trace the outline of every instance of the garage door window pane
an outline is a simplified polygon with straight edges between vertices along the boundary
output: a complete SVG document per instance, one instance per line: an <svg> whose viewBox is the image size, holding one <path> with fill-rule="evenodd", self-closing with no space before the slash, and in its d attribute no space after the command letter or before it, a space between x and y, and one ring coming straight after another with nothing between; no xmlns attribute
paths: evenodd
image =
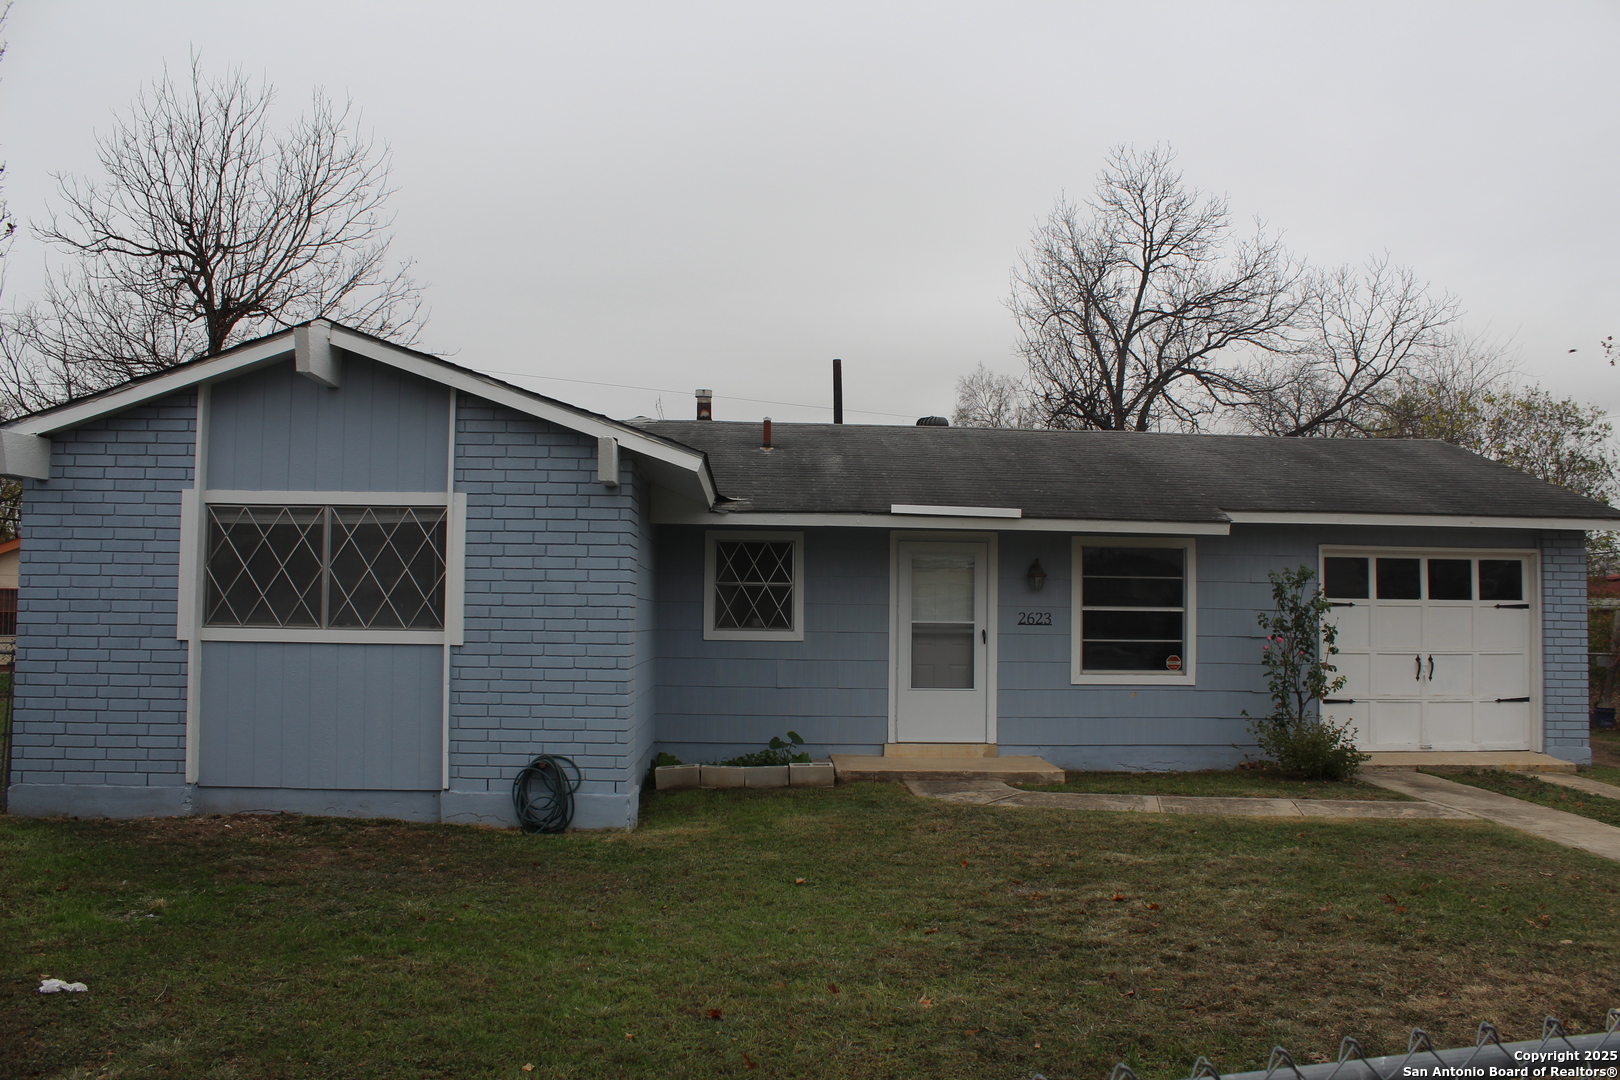
<svg viewBox="0 0 1620 1080"><path fill-rule="evenodd" d="M1523 581L1523 563L1519 560L1494 560L1480 559L1479 564L1479 595L1481 600L1496 601L1520 601L1524 600Z"/></svg>
<svg viewBox="0 0 1620 1080"><path fill-rule="evenodd" d="M1369 562L1367 558L1329 557L1324 560L1324 592L1327 597L1341 599L1365 599L1369 597Z"/></svg>
<svg viewBox="0 0 1620 1080"><path fill-rule="evenodd" d="M1379 558L1376 562L1377 599L1421 599L1421 559Z"/></svg>
<svg viewBox="0 0 1620 1080"><path fill-rule="evenodd" d="M1472 561L1465 559L1429 559L1428 567L1429 598L1435 600L1473 600Z"/></svg>

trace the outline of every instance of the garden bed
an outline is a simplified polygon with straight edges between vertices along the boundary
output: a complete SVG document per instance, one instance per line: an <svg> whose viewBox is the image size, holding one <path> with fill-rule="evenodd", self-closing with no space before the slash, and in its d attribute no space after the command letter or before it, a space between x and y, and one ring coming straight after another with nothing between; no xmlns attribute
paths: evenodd
<svg viewBox="0 0 1620 1080"><path fill-rule="evenodd" d="M1349 799L1411 801L1407 796L1369 784L1358 782L1306 781L1288 778L1266 770L1241 769L1191 772L1137 773L1086 771L1067 772L1064 784L1055 785L1021 785L1028 790L1041 791L1142 795L1215 796L1255 798L1320 799Z"/></svg>

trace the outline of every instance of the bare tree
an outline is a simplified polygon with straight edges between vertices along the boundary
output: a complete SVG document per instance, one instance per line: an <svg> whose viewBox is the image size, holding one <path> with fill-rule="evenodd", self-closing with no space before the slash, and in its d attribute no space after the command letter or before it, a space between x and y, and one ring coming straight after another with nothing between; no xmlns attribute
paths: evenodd
<svg viewBox="0 0 1620 1080"><path fill-rule="evenodd" d="M1156 147L1144 152L1118 147L1111 154L1092 201L1083 209L1062 200L1032 235L1032 245L1014 274L1010 305L1022 332L1020 351L1028 363L1038 417L1045 426L1147 431L1165 425L1195 429L1222 397L1246 397L1254 390L1253 369L1231 361L1242 349L1275 350L1288 347L1288 333L1305 302L1300 271L1276 239L1257 228L1252 239L1231 241L1226 202L1184 187L1170 151Z"/></svg>
<svg viewBox="0 0 1620 1080"><path fill-rule="evenodd" d="M1284 436L1369 434L1383 423L1388 388L1404 371L1434 369L1451 341L1445 330L1457 317L1457 302L1449 296L1433 297L1410 269L1393 265L1387 254L1369 260L1361 273L1347 266L1311 275L1305 290L1307 301L1299 311L1294 348L1258 357L1250 378L1235 390L1211 387L1216 400L1235 409L1242 424L1255 433Z"/></svg>
<svg viewBox="0 0 1620 1080"><path fill-rule="evenodd" d="M21 313L18 329L36 358L15 368L10 388L23 407L75 395L224 349L242 340L315 317L331 317L380 336L412 344L421 328L420 293L405 264L389 261L388 154L351 124L351 107L337 109L317 90L309 110L284 131L272 131L270 112L275 90L267 83L251 84L239 70L210 81L194 58L188 80L177 83L165 73L98 144L104 180L57 177L62 210L33 231L74 258L74 265L53 275L41 300Z"/></svg>
<svg viewBox="0 0 1620 1080"><path fill-rule="evenodd" d="M1035 427L1035 417L1022 379L1015 375L992 372L981 363L972 373L958 379L956 404L952 417L952 424L958 427L1020 428Z"/></svg>

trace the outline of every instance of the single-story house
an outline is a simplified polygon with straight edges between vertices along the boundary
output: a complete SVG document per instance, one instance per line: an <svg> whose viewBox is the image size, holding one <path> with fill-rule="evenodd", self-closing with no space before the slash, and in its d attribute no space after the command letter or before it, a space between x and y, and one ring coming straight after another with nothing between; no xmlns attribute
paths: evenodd
<svg viewBox="0 0 1620 1080"><path fill-rule="evenodd" d="M1256 614L1271 607L1268 571L1305 564L1322 575L1340 627L1338 664L1350 681L1328 708L1374 750L1533 750L1588 761L1584 530L1620 527L1618 511L1442 443L816 424L613 420L320 320L12 422L0 430L0 474L24 477L12 813L146 815L265 809L510 824L512 777L539 752L571 756L583 771L576 826L630 827L655 753L714 761L796 729L817 756L909 743L990 745L1076 769L1190 769L1234 764L1250 742L1242 714L1268 711Z"/></svg>

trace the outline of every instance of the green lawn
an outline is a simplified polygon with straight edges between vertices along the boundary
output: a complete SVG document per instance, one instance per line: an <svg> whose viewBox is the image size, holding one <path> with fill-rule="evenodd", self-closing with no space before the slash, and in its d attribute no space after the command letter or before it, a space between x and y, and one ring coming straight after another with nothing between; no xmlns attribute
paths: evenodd
<svg viewBox="0 0 1620 1080"><path fill-rule="evenodd" d="M1582 774L1603 782L1620 785L1620 729L1591 730L1591 745L1593 753L1593 765L1582 769Z"/></svg>
<svg viewBox="0 0 1620 1080"><path fill-rule="evenodd" d="M1342 1034L1361 1035L1370 1054L1403 1050L1408 1028L1421 1024L1443 1045L1469 1045L1481 1017L1503 1024L1505 1038L1530 1038L1550 1012L1589 1032L1620 999L1620 865L1477 821L1352 822L1116 814L962 806L911 797L900 785L856 784L831 790L681 791L650 797L638 832L538 837L469 828L281 816L115 822L0 820L0 1076L128 1078L841 1077L1101 1077L1121 1058L1153 1077L1181 1076L1200 1052L1225 1072L1261 1066L1273 1043L1331 1057ZM37 995L41 976L86 981L89 994Z"/></svg>
<svg viewBox="0 0 1620 1080"><path fill-rule="evenodd" d="M1620 800L1597 796L1544 781L1530 774L1497 770L1487 770L1478 772L1436 772L1435 775L1467 785L1516 797L1527 801L1565 811L1612 825L1620 826Z"/></svg>
<svg viewBox="0 0 1620 1080"><path fill-rule="evenodd" d="M1094 772L1067 772L1064 784L1029 786L1029 790L1067 792L1306 799L1335 799L1410 800L1407 796L1365 783L1305 781L1285 778L1263 770L1150 773Z"/></svg>

